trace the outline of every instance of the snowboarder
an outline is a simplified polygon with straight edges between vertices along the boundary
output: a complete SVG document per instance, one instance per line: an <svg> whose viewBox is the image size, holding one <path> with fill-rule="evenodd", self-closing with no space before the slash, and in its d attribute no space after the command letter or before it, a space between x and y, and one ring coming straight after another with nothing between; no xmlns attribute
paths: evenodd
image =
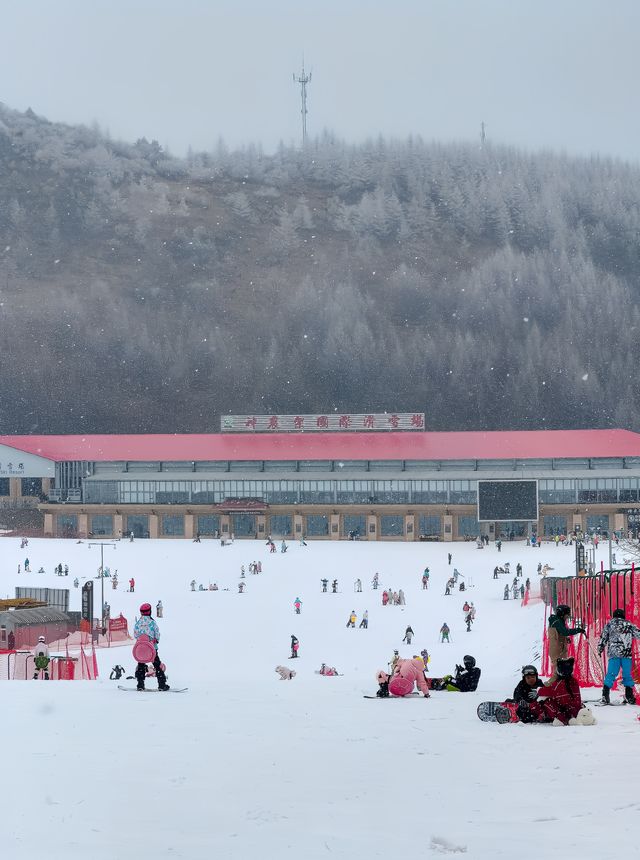
<svg viewBox="0 0 640 860"><path fill-rule="evenodd" d="M392 659L389 663L392 675L398 662L400 658L399 657L399 652L398 650L394 650Z"/></svg>
<svg viewBox="0 0 640 860"><path fill-rule="evenodd" d="M360 628L368 629L368 610L365 610L362 617L359 627Z"/></svg>
<svg viewBox="0 0 640 860"><path fill-rule="evenodd" d="M545 685L540 679L536 667L532 665L527 665L522 668L522 678L515 688L513 695L513 702L518 704L522 701L528 702L537 700L538 694L538 689Z"/></svg>
<svg viewBox="0 0 640 860"><path fill-rule="evenodd" d="M135 590L135 580L132 576L129 581L129 592L134 592Z"/></svg>
<svg viewBox="0 0 640 860"><path fill-rule="evenodd" d="M196 589L196 582L194 578L190 583L191 591L195 591Z"/></svg>
<svg viewBox="0 0 640 860"><path fill-rule="evenodd" d="M450 640L449 637L450 633L450 629L446 622L442 626L440 630L441 638L441 643L448 642L449 644Z"/></svg>
<svg viewBox="0 0 640 860"><path fill-rule="evenodd" d="M429 576L428 567L423 574L422 577L422 589L427 591L428 587L429 581Z"/></svg>
<svg viewBox="0 0 640 860"><path fill-rule="evenodd" d="M408 643L406 644L411 644L413 635L414 635L414 631L412 630L411 626L407 626L406 631L405 629L405 634L402 641Z"/></svg>
<svg viewBox="0 0 640 860"><path fill-rule="evenodd" d="M79 579L76 577L73 582L74 587L77 588L79 587Z"/></svg>
<svg viewBox="0 0 640 860"><path fill-rule="evenodd" d="M360 578L359 578L355 580L354 586L354 590L357 592L362 592L362 583Z"/></svg>
<svg viewBox="0 0 640 860"><path fill-rule="evenodd" d="M241 578L245 578L245 568L244 563L242 566L241 564L240 576Z"/></svg>
<svg viewBox="0 0 640 860"><path fill-rule="evenodd" d="M625 689L625 701L630 704L636 704L634 692L634 682L632 674L632 645L633 639L640 639L640 629L625 618L625 611L618 607L613 613L613 618L603 627L598 646L598 651L601 656L606 646L608 659L607 672L603 682L602 697L602 704L610 704L609 693L620 671L622 671L623 681Z"/></svg>
<svg viewBox="0 0 640 860"><path fill-rule="evenodd" d="M516 714L523 723L550 722L557 720L562 724L567 725L571 719L575 719L582 708L580 688L577 681L573 676L574 658L559 658L556 663L555 674L557 679L549 685L539 687L538 696L534 701L522 701L518 704Z"/></svg>
<svg viewBox="0 0 640 860"><path fill-rule="evenodd" d="M521 599L524 599L525 593L525 588L524 584L521 584L520 589L520 595Z"/></svg>
<svg viewBox="0 0 640 860"><path fill-rule="evenodd" d="M157 618L162 618L163 616L163 605L161 600L158 600L157 604L156 605L156 610Z"/></svg>
<svg viewBox="0 0 640 860"><path fill-rule="evenodd" d="M239 593L244 593L245 584L244 582L240 582L238 585Z"/></svg>
<svg viewBox="0 0 640 860"><path fill-rule="evenodd" d="M379 574L377 571L374 575L372 582L372 589L377 590L379 583Z"/></svg>
<svg viewBox="0 0 640 860"><path fill-rule="evenodd" d="M299 645L299 641L295 635L291 635L291 653L290 658L297 658L298 656Z"/></svg>
<svg viewBox="0 0 640 860"><path fill-rule="evenodd" d="M336 579L335 578L332 582L332 593L337 593L338 585L338 580Z"/></svg>
<svg viewBox="0 0 640 860"><path fill-rule="evenodd" d="M356 623L357 617L355 613L356 612L352 610L352 612L350 613L346 627L349 628L349 627L354 628Z"/></svg>
<svg viewBox="0 0 640 860"><path fill-rule="evenodd" d="M522 576L523 568L522 570L522 566L519 562L516 566L516 575L518 578Z"/></svg>
<svg viewBox="0 0 640 860"><path fill-rule="evenodd" d="M117 574L113 576L112 581L112 590L117 590L118 584L118 579Z"/></svg>
<svg viewBox="0 0 640 860"><path fill-rule="evenodd" d="M150 603L143 603L140 607L140 618L137 619L134 626L134 636L137 640L141 635L146 635L153 644L156 650L153 662L153 666L158 683L158 690L165 691L171 689L166 682L166 677L163 665L160 660L157 648L160 637L160 632L157 623L151 616L152 609ZM135 674L138 691L144 691L145 687L145 679L147 675L147 663L138 662Z"/></svg>
<svg viewBox="0 0 640 860"><path fill-rule="evenodd" d="M393 695L398 695L402 696L412 692L415 685L426 699L430 696L428 685L424 675L424 660L420 657L414 657L410 659L398 659L394 668L392 676L388 680L388 691ZM410 688L401 681L410 682ZM398 683L398 688L394 689L395 683Z"/></svg>
<svg viewBox="0 0 640 860"><path fill-rule="evenodd" d="M50 661L50 653L44 636L40 636L37 644L34 649L33 654L35 662L35 671L33 677L34 680L38 679L38 676L42 670L44 673L44 680L49 680L49 674L48 669Z"/></svg>
<svg viewBox="0 0 640 860"><path fill-rule="evenodd" d="M481 670L476 665L476 661L474 657L466 654L463 658L463 666L456 664L456 671L455 675L448 675L438 679L432 679L430 685L432 690L445 690L451 692L472 692L476 690L478 685L481 674Z"/></svg>
<svg viewBox="0 0 640 860"><path fill-rule="evenodd" d="M465 617L465 622L467 626L466 628L466 632L471 632L471 626L473 621L473 617L470 611Z"/></svg>
<svg viewBox="0 0 640 860"><path fill-rule="evenodd" d="M25 572L30 572L30 562L28 557L26 557L24 563L24 568Z"/></svg>
<svg viewBox="0 0 640 860"><path fill-rule="evenodd" d="M302 613L301 612L301 608L302 602L299 597L296 597L294 604L295 613L298 614Z"/></svg>
<svg viewBox="0 0 640 860"><path fill-rule="evenodd" d="M109 676L111 680L119 680L125 673L125 669L119 665L115 665L112 669Z"/></svg>
<svg viewBox="0 0 640 860"><path fill-rule="evenodd" d="M525 583L525 590L530 590L531 585L529 576L526 580Z"/></svg>
<svg viewBox="0 0 640 860"><path fill-rule="evenodd" d="M452 553L449 552L448 555L448 565L451 565L452 559Z"/></svg>
<svg viewBox="0 0 640 860"><path fill-rule="evenodd" d="M326 593L327 591L328 579L325 578L321 580L322 588L322 592Z"/></svg>
<svg viewBox="0 0 640 860"><path fill-rule="evenodd" d="M519 590L517 584L514 583L512 586L512 590L513 600L517 599L519 594Z"/></svg>

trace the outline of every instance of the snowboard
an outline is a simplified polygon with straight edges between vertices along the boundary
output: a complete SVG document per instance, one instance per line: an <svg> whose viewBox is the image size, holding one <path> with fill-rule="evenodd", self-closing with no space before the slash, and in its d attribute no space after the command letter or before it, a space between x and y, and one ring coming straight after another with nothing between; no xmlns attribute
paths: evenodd
<svg viewBox="0 0 640 860"><path fill-rule="evenodd" d="M423 698L422 694L415 691L404 696L396 696L390 695L386 697L380 697L376 695L365 695L362 697L369 699L398 699L419 698Z"/></svg>
<svg viewBox="0 0 640 860"><path fill-rule="evenodd" d="M163 692L168 693L180 693L184 692L188 690L188 688L176 688L172 687L168 690L162 691L157 688L147 688L143 691L139 691L134 687L126 687L118 684L118 689L124 691L134 692L155 693Z"/></svg>
<svg viewBox="0 0 640 860"><path fill-rule="evenodd" d="M498 702L489 701L480 703L477 708L477 715L480 720L486 722L497 722L501 724L507 723L512 721L512 711Z"/></svg>

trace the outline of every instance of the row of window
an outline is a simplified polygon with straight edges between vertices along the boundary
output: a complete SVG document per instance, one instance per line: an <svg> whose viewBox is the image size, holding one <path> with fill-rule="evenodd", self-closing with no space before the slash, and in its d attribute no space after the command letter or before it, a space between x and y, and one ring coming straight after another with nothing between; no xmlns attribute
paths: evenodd
<svg viewBox="0 0 640 860"><path fill-rule="evenodd" d="M267 517L266 526L257 522L256 515L245 513L231 514L226 531L242 537L252 537L269 534L279 537L308 536L326 536L330 534L330 521L328 515L310 514L302 518L294 536L294 520L292 515L283 514ZM375 532L375 526L367 525L367 514L348 514L341 517L337 533L343 536L366 537L368 528ZM382 515L378 523L380 537L405 536L404 516ZM149 515L137 514L123 517L123 532L128 535L132 532L137 537L149 537ZM196 531L202 536L217 536L224 530L219 515L198 515L195 523ZM160 517L160 535L180 537L185 535L184 516L167 514ZM114 536L114 518L110 515L91 515L89 519L89 528L93 536ZM442 518L438 516L417 516L417 535L442 537ZM567 518L559 514L542 517L542 528L545 535L567 534L569 526ZM474 536L480 534L482 528L474 516L459 516L457 520L457 535L462 536ZM78 528L78 517L74 514L60 514L57 518L57 532L59 536L76 535ZM587 532L609 533L610 524L609 515L586 515L585 527ZM501 524L501 535L520 537L525 534L525 523Z"/></svg>
<svg viewBox="0 0 640 860"><path fill-rule="evenodd" d="M406 481L402 480L370 481L347 480L343 481L290 481L286 480L260 481L88 481L83 482L84 503L135 504L217 504L228 498L258 498L269 504L447 504L454 505L477 503L477 480L442 480ZM541 504L623 503L640 501L640 478L599 478L595 479L547 479L538 481L539 499Z"/></svg>

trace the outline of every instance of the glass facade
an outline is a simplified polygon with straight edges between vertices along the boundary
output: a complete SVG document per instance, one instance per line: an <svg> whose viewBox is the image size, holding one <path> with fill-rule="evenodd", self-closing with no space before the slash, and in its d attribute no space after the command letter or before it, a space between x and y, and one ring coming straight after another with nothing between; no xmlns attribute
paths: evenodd
<svg viewBox="0 0 640 860"><path fill-rule="evenodd" d="M292 525L293 519L291 515L272 515L270 518L270 531L271 535L280 537L283 536L290 536L292 533Z"/></svg>
<svg viewBox="0 0 640 860"><path fill-rule="evenodd" d="M136 538L149 538L149 519L148 515L128 515L126 518L126 525L125 532L127 536L132 532Z"/></svg>
<svg viewBox="0 0 640 860"><path fill-rule="evenodd" d="M184 536L184 515L173 515L163 514L161 517L161 533L165 536Z"/></svg>
<svg viewBox="0 0 640 860"><path fill-rule="evenodd" d="M113 517L110 515L92 515L90 518L90 530L92 535L113 535Z"/></svg>
<svg viewBox="0 0 640 860"><path fill-rule="evenodd" d="M366 533L366 515L354 514L345 514L342 518L342 536L349 536L352 534L361 538L365 537Z"/></svg>
<svg viewBox="0 0 640 860"><path fill-rule="evenodd" d="M315 515L311 514L306 516L306 527L305 534L309 536L325 536L329 534L329 517L322 515Z"/></svg>
<svg viewBox="0 0 640 860"><path fill-rule="evenodd" d="M462 516L458 518L458 534L461 536L465 536L472 537L480 534L480 527L477 518L473 516Z"/></svg>
<svg viewBox="0 0 640 860"><path fill-rule="evenodd" d="M201 515L197 517L196 526L197 532L201 535L214 536L220 532L220 517L215 515Z"/></svg>
<svg viewBox="0 0 640 860"><path fill-rule="evenodd" d="M21 495L26 496L40 496L42 492L42 478L23 478L21 481Z"/></svg>
<svg viewBox="0 0 640 860"><path fill-rule="evenodd" d="M600 533L608 536L609 528L609 519L608 515L604 514L602 515L586 515L586 531L589 533Z"/></svg>
<svg viewBox="0 0 640 860"><path fill-rule="evenodd" d="M78 525L78 519L77 515L71 514L62 514L57 517L57 537L74 537L77 535Z"/></svg>
<svg viewBox="0 0 640 860"><path fill-rule="evenodd" d="M0 478L0 496L10 496L10 478Z"/></svg>
<svg viewBox="0 0 640 860"><path fill-rule="evenodd" d="M565 534L567 534L567 518L563 516L558 515L554 516L543 516L543 534L552 536Z"/></svg>
<svg viewBox="0 0 640 860"><path fill-rule="evenodd" d="M247 513L236 513L231 515L231 532L234 536L249 537L254 537L256 533L256 519L255 515Z"/></svg>
<svg viewBox="0 0 640 860"><path fill-rule="evenodd" d="M418 522L418 534L427 536L434 535L441 535L442 531L442 521L440 516L428 515L420 515Z"/></svg>
<svg viewBox="0 0 640 860"><path fill-rule="evenodd" d="M402 536L404 533L404 517L400 515L384 515L380 517L380 534L383 536Z"/></svg>

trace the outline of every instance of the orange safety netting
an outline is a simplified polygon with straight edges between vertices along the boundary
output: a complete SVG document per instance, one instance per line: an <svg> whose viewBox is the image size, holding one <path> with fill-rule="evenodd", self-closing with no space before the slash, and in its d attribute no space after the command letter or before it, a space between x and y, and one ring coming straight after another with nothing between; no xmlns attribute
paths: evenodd
<svg viewBox="0 0 640 860"><path fill-rule="evenodd" d="M611 619L613 611L618 608L624 609L627 620L640 626L640 608L638 601L640 594L640 572L633 567L627 571L605 572L595 576L559 578L546 578L541 584L541 593L546 605L541 674L549 676L552 670L549 654L548 631L548 617L557 605L566 604L571 608L572 620L568 626L585 626L586 635L576 635L569 638L568 652L575 660L574 675L581 686L602 686L605 672L605 660L597 652L597 646L603 627ZM637 661L639 650L638 641L633 640L633 659Z"/></svg>

